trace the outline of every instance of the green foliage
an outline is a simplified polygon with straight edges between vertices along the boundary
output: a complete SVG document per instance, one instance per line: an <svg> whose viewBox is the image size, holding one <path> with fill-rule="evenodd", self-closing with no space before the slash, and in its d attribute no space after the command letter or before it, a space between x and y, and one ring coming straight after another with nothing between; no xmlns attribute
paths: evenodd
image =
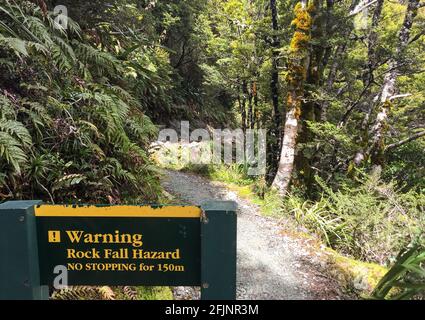
<svg viewBox="0 0 425 320"><path fill-rule="evenodd" d="M425 154L423 151L425 148L425 141L421 141L414 141L398 148L397 150L393 150L387 157L388 159L388 163L383 173L384 180L395 180L402 190L405 191L413 189L420 193L425 193Z"/></svg>
<svg viewBox="0 0 425 320"><path fill-rule="evenodd" d="M423 211L425 198L420 194L414 192L404 193L397 191L393 184L385 184L374 176L363 177L356 186L346 186L337 191L333 191L318 177L317 182L323 190L323 197L317 202L304 201L294 196L289 197L285 202L285 207L296 219L299 223L318 233L331 247L362 260L384 264L391 260L401 249L402 244L415 238L424 228L424 221L421 215Z"/></svg>
<svg viewBox="0 0 425 320"><path fill-rule="evenodd" d="M1 64L0 92L0 167L2 174L0 189L2 196L13 199L38 198L53 202L102 202L117 203L125 201L143 201L156 199L159 193L158 174L150 162L147 150L149 144L156 134L156 128L144 112L132 90L132 84L126 72L126 62L121 61L111 52L97 48L90 41L83 39L79 26L70 19L68 30L54 28L53 13L43 14L39 8L28 1L23 1L19 4L8 2L0 4L0 13L2 20L0 27L0 51L6 63ZM145 83L151 81L147 76Z"/></svg>
<svg viewBox="0 0 425 320"><path fill-rule="evenodd" d="M376 299L407 300L414 298L424 298L425 294L425 250L424 246L416 242L401 251L392 267L388 272L381 280L373 292L372 297Z"/></svg>
<svg viewBox="0 0 425 320"><path fill-rule="evenodd" d="M294 217L297 222L322 236L327 244L331 246L336 242L345 242L349 236L347 228L345 226L345 222L341 216L332 214L327 208L327 203L323 200L319 202L312 202L306 201L302 202L299 198L293 196L288 198L286 206L290 211L289 213Z"/></svg>
<svg viewBox="0 0 425 320"><path fill-rule="evenodd" d="M248 165L239 165L237 164L227 165L221 164L223 165L215 165L210 167L209 173L209 177L214 180L219 181L230 183L234 183L240 185L248 185L252 183L252 178L249 177L247 173L248 171Z"/></svg>

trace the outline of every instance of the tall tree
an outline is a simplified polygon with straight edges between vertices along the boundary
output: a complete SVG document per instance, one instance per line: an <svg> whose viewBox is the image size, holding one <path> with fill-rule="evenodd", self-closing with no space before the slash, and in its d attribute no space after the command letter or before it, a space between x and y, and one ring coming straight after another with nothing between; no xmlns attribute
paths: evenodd
<svg viewBox="0 0 425 320"><path fill-rule="evenodd" d="M272 20L272 28L273 32L272 45L272 69L271 84L270 82L271 89L273 109L274 124L273 133L277 142L277 145L280 146L281 134L282 128L282 114L281 109L279 105L279 51L281 44L278 34L279 30L278 13L277 11L276 0L270 0L270 5Z"/></svg>
<svg viewBox="0 0 425 320"><path fill-rule="evenodd" d="M397 80L401 73L401 68L405 62L405 58L406 50L409 44L411 31L415 17L417 16L420 5L419 0L409 0L402 27L399 32L397 45L395 54L388 63L388 68L380 93L380 100L379 111L370 133L371 139L371 144L368 153L371 157L372 164L377 168L382 166L384 164L385 142L385 135L387 124L388 114L392 105L392 100L396 92L397 85Z"/></svg>
<svg viewBox="0 0 425 320"><path fill-rule="evenodd" d="M288 61L288 71L287 80L288 92L286 100L287 110L284 132L278 171L273 183L273 187L278 190L279 194L285 195L290 184L294 167L295 155L297 143L297 138L303 98L305 94L304 86L306 81L309 62L309 47L311 40L311 35L312 19L308 9L306 1L301 1L295 5L295 19L291 22L295 29L290 45Z"/></svg>

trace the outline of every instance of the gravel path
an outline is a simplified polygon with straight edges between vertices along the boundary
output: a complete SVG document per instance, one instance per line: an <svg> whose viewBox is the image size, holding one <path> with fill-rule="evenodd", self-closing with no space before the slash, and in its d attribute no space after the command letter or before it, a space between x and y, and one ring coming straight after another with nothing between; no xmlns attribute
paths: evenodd
<svg viewBox="0 0 425 320"><path fill-rule="evenodd" d="M314 253L304 241L285 235L283 223L274 219L261 216L259 208L248 200L240 198L235 192L229 190L222 185L210 181L194 174L167 170L164 175L163 184L164 189L187 203L198 205L207 200L232 200L238 203L238 230L237 299L256 300L294 300L317 299L340 299L340 293L336 290L334 281L323 275L324 262L321 253ZM199 290L192 288L175 288L176 299L199 299Z"/></svg>

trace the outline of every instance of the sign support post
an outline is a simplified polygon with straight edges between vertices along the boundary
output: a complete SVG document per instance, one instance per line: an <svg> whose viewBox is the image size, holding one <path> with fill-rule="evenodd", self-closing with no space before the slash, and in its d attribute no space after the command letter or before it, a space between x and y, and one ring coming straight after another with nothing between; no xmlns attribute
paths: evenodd
<svg viewBox="0 0 425 320"><path fill-rule="evenodd" d="M48 299L48 286L40 286L40 276L38 258L38 251L36 225L34 213L34 206L41 203L41 201L14 201L0 204L0 299L15 300L41 300Z"/></svg>
<svg viewBox="0 0 425 320"><path fill-rule="evenodd" d="M203 214L201 225L201 300L236 300L236 256L237 246L236 242L237 228L236 203L231 201L212 201L202 204Z"/></svg>

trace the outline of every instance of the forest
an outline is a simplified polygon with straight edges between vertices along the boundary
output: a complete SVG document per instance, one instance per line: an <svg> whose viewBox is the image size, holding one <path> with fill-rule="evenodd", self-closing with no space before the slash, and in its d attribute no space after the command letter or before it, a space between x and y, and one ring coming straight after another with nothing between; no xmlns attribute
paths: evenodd
<svg viewBox="0 0 425 320"><path fill-rule="evenodd" d="M38 199L50 203L134 204L167 202L161 182L165 170L180 170L229 185L240 195L258 205L263 215L276 219L285 218L337 254L356 262L375 265L386 269L366 295L373 299L424 299L425 290L425 2L421 0L33 0L0 0L0 202L24 199ZM153 156L152 145L162 128L178 128L180 121L189 121L192 128L267 129L266 174L250 177L247 164L214 164L161 167ZM82 295L103 293L94 289L84 289ZM74 292L67 297L76 298L80 293Z"/></svg>

